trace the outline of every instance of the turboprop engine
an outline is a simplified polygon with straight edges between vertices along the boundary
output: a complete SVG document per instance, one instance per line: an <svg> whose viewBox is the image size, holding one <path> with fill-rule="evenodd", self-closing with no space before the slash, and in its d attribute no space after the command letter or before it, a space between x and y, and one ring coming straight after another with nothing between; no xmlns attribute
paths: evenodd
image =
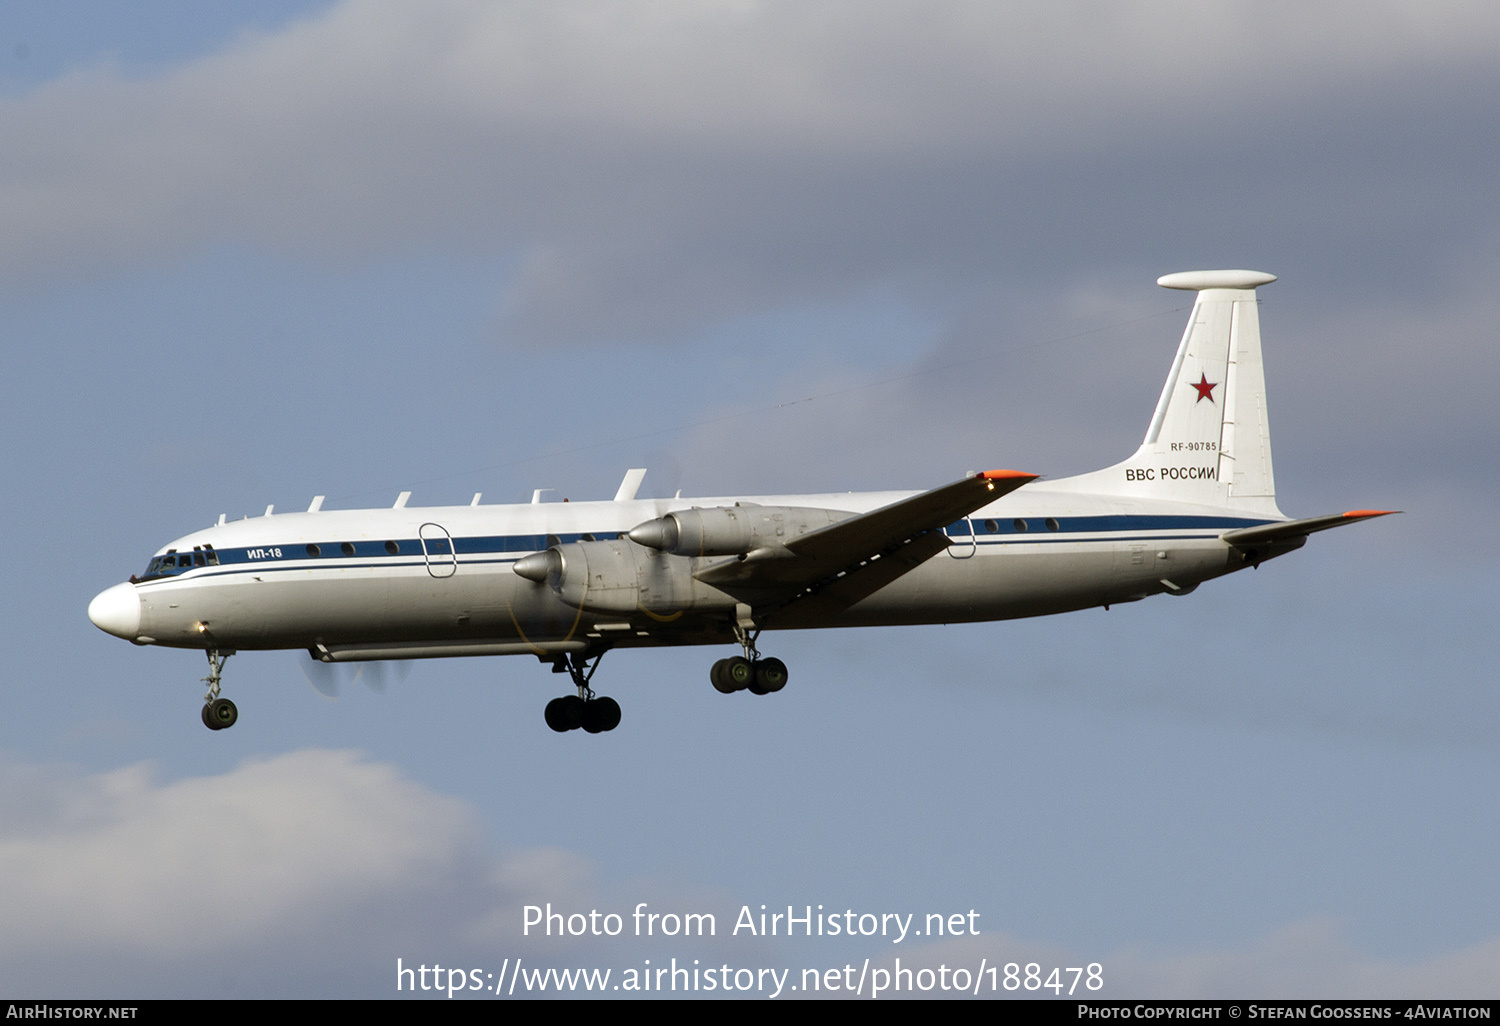
<svg viewBox="0 0 1500 1026"><path fill-rule="evenodd" d="M628 537L644 546L681 556L744 555L759 549L777 549L804 533L825 527L854 515L848 512L818 508L761 506L744 502L731 507L696 508L674 512L639 525L629 532Z"/></svg>
<svg viewBox="0 0 1500 1026"><path fill-rule="evenodd" d="M687 609L734 608L735 600L719 590L692 578L692 561L647 549L626 538L565 543L519 559L513 568L519 576L546 584L561 600L570 606L595 612L629 615L641 610L664 617Z"/></svg>
<svg viewBox="0 0 1500 1026"><path fill-rule="evenodd" d="M636 526L624 538L566 543L520 558L512 568L517 575L546 585L570 606L595 612L628 615L642 610L662 617L688 610L734 610L737 599L694 578L701 557L736 555L744 557L753 552L773 556L795 537L854 515L847 512L814 508L774 507L741 504L731 507L699 508L674 512Z"/></svg>

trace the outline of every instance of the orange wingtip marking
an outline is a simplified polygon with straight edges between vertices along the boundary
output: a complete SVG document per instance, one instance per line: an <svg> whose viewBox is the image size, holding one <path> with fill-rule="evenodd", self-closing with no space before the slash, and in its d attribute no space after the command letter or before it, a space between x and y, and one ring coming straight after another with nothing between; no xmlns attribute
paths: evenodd
<svg viewBox="0 0 1500 1026"><path fill-rule="evenodd" d="M1392 514L1401 512L1402 511L1379 510L1352 510L1341 514L1347 518L1365 518Z"/></svg>
<svg viewBox="0 0 1500 1026"><path fill-rule="evenodd" d="M1040 476L1032 473L1010 470L993 470L982 472L978 476L983 479L999 480L1000 479L1015 479L1019 478L1032 479Z"/></svg>

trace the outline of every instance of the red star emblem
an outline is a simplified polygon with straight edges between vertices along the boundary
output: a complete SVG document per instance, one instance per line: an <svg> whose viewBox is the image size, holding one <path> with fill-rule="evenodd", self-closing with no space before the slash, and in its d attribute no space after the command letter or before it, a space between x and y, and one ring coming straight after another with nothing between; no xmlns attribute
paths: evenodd
<svg viewBox="0 0 1500 1026"><path fill-rule="evenodd" d="M1212 390L1216 387L1218 383L1208 383L1206 379L1206 374L1200 373L1200 383L1189 383L1198 391L1197 401L1201 401L1206 398L1213 402Z"/></svg>

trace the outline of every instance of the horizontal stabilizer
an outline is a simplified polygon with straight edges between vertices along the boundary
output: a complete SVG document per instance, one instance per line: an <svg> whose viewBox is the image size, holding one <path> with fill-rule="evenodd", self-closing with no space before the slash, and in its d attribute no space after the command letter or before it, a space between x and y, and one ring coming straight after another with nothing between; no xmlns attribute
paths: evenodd
<svg viewBox="0 0 1500 1026"><path fill-rule="evenodd" d="M1355 510L1340 514L1274 523L1230 531L1220 536L1222 540L1237 547L1275 542L1283 542L1306 537L1312 533L1398 512L1381 510Z"/></svg>

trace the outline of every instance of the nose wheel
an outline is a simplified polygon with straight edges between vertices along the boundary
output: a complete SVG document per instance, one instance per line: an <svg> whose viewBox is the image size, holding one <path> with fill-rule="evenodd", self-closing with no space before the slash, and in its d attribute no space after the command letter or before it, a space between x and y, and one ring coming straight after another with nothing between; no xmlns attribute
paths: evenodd
<svg viewBox="0 0 1500 1026"><path fill-rule="evenodd" d="M621 722L621 707L615 700L606 696L596 697L588 684L602 659L603 652L593 658L591 666L587 659L574 654L556 664L569 673L578 690L578 694L558 697L547 704L544 714L547 725L554 731L561 733L580 728L593 735L613 730Z"/></svg>
<svg viewBox="0 0 1500 1026"><path fill-rule="evenodd" d="M237 722L237 708L231 700L220 696L220 684L223 666L229 656L234 654L233 650L220 651L216 649L210 649L206 652L210 665L210 674L202 680L208 685L201 714L203 725L212 730L220 730L229 728Z"/></svg>
<svg viewBox="0 0 1500 1026"><path fill-rule="evenodd" d="M202 710L202 720L205 726L212 730L220 730L233 726L237 719L237 708L231 700L221 697L206 703Z"/></svg>

